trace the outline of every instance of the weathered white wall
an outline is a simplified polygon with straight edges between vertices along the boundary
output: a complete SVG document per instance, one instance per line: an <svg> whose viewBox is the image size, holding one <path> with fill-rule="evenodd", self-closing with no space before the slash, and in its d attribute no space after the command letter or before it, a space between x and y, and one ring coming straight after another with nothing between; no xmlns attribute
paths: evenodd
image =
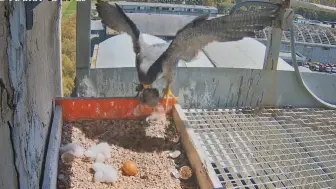
<svg viewBox="0 0 336 189"><path fill-rule="evenodd" d="M6 13L5 4L1 2L0 5L0 149L1 153L0 160L0 188L5 188L12 189L17 188L17 177L14 164L13 151L12 145L10 137L10 127L7 122L12 120L12 106L10 103L12 97L12 90L9 83L8 74L7 54L7 46L8 28L8 24L7 20L5 16Z"/></svg>
<svg viewBox="0 0 336 189"><path fill-rule="evenodd" d="M0 117L0 148L1 152L0 161L0 188L9 189L20 187L22 189L32 189L39 188L48 136L48 131L50 127L53 110L53 99L57 96L61 96L60 61L60 47L58 22L60 5L59 2L42 1L34 10L34 25L32 30L26 31L26 25L25 8L23 2L6 1L8 2L0 2L0 71L1 91L0 104L1 108Z"/></svg>

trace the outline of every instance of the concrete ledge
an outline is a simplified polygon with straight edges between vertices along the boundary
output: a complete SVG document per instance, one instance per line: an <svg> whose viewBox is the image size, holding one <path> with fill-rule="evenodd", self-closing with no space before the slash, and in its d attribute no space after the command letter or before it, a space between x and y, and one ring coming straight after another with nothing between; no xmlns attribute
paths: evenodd
<svg viewBox="0 0 336 189"><path fill-rule="evenodd" d="M62 123L62 109L60 106L56 106L53 118L52 127L50 133L50 135L48 147L46 159L43 180L42 189L56 189L57 185L57 173L58 169L59 151L61 141Z"/></svg>

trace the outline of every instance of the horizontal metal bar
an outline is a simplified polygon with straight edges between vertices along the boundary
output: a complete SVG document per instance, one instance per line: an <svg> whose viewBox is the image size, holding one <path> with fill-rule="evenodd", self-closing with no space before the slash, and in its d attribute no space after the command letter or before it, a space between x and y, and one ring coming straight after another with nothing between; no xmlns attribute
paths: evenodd
<svg viewBox="0 0 336 189"><path fill-rule="evenodd" d="M321 47L332 48L336 48L336 45L332 45L317 43L301 42L295 41L295 44L299 44L313 47ZM256 38L256 40L265 42L269 40L265 38ZM286 44L290 44L290 41L281 40L281 43Z"/></svg>

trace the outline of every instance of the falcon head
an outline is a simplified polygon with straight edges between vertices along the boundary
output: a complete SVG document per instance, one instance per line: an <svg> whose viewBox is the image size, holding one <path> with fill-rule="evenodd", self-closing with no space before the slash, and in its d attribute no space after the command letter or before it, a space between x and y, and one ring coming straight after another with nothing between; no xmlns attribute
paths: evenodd
<svg viewBox="0 0 336 189"><path fill-rule="evenodd" d="M154 88L145 88L143 84L139 84L136 88L137 93L138 92L136 97L138 97L141 103L144 104L148 105L152 107L154 107L158 105L160 98L158 89Z"/></svg>

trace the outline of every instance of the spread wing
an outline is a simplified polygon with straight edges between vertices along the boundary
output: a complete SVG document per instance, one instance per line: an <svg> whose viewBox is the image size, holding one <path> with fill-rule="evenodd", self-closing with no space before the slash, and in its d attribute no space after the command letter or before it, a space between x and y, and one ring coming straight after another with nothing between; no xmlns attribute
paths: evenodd
<svg viewBox="0 0 336 189"><path fill-rule="evenodd" d="M96 9L100 18L101 18L103 24L114 30L118 31L119 32L124 32L131 36L133 42L133 46L135 54L139 54L139 40L140 32L136 26L132 21L123 11L120 7L120 6L114 3L115 4L109 4L111 3L99 0L98 0L96 4Z"/></svg>
<svg viewBox="0 0 336 189"><path fill-rule="evenodd" d="M278 13L279 8L271 10L260 10L240 12L225 16L208 19L208 15L201 15L178 31L175 38L163 55L168 58L171 57L175 57L183 60L187 62L191 61L198 53L203 48L208 44L215 41L222 42L235 41L243 39L245 37L251 37L255 36L255 31L264 29L265 27L270 26Z"/></svg>

